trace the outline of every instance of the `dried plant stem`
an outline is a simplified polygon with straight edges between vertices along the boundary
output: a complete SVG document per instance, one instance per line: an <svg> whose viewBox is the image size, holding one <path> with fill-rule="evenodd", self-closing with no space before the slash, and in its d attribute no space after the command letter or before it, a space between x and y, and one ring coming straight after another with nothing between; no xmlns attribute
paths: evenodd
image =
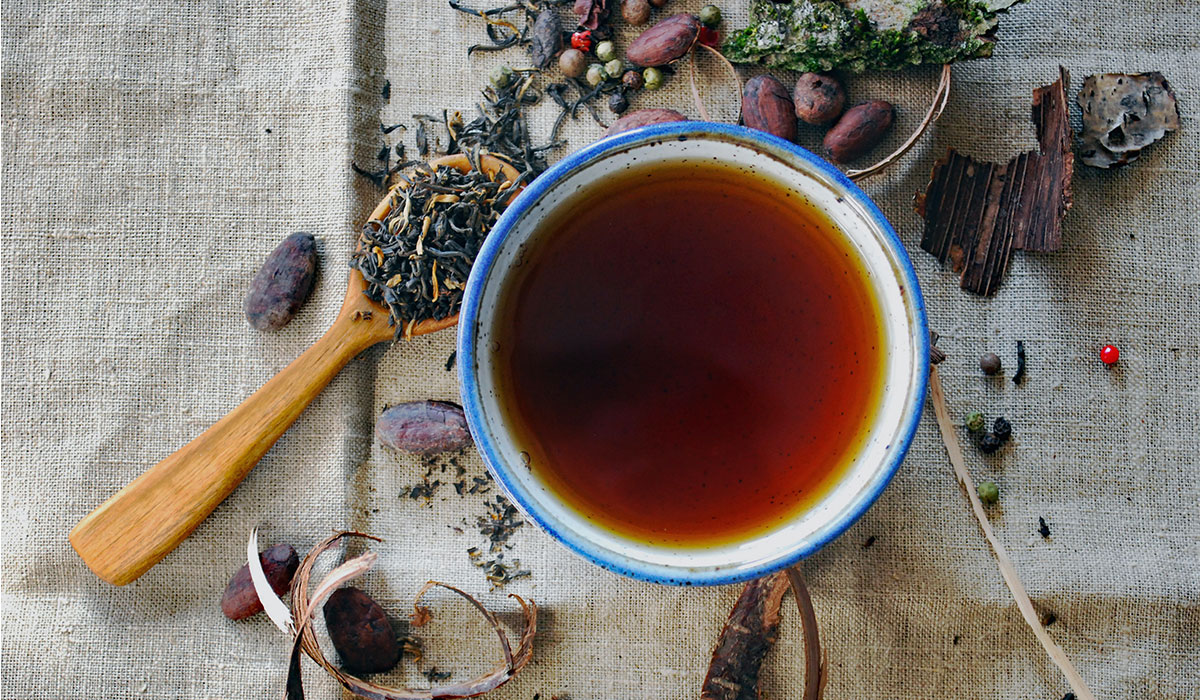
<svg viewBox="0 0 1200 700"><path fill-rule="evenodd" d="M708 121L712 121L700 95L697 82L696 47L700 47L709 51L727 68L737 92L739 102L738 115L733 119L733 123L740 121L740 103L742 88L741 81L736 69L730 61L719 51L709 46L697 42L689 54L689 81L694 102L701 119Z"/></svg>
<svg viewBox="0 0 1200 700"><path fill-rule="evenodd" d="M939 118L947 104L950 92L951 82L951 64L944 64L938 86L929 109L921 123L913 133L900 147L883 159L867 168L847 171L847 175L851 180L858 181L879 173L898 160L918 141L930 125Z"/></svg>
<svg viewBox="0 0 1200 700"><path fill-rule="evenodd" d="M804 579L798 566L792 566L785 570L799 610L804 637L806 663L804 700L820 700L827 678L819 636L819 632L814 608Z"/></svg>
<svg viewBox="0 0 1200 700"><path fill-rule="evenodd" d="M1063 673L1078 700L1095 700L1095 697L1065 653L1046 632L1009 556L992 529L976 490L976 486L966 468L964 458L955 431L955 426L949 415L937 365L931 367L930 385L931 397L940 431L957 478L970 502L975 516L996 557L1002 575L1012 594L1023 617L1050 657Z"/></svg>

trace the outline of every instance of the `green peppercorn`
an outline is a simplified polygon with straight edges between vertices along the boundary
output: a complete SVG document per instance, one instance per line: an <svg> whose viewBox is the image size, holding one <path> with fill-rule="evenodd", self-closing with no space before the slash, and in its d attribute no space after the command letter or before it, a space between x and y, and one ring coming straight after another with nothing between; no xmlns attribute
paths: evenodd
<svg viewBox="0 0 1200 700"><path fill-rule="evenodd" d="M663 73L658 68L650 67L643 70L643 75L644 87L649 90L656 90L660 88L663 82Z"/></svg>
<svg viewBox="0 0 1200 700"><path fill-rule="evenodd" d="M594 87L603 83L608 77L603 66L597 63L589 66L586 73L586 81Z"/></svg>
<svg viewBox="0 0 1200 700"><path fill-rule="evenodd" d="M642 74L639 72L634 70L630 70L625 72L622 78L622 82L626 88L634 90L641 89L644 85L644 80Z"/></svg>
<svg viewBox="0 0 1200 700"><path fill-rule="evenodd" d="M984 504L993 504L998 501L999 493L997 485L991 481L984 481L979 484L977 488L977 492L980 499Z"/></svg>
<svg viewBox="0 0 1200 700"><path fill-rule="evenodd" d="M506 65L501 65L496 67L490 72L489 79L492 85L498 89L504 88L510 84L515 77L514 71Z"/></svg>
<svg viewBox="0 0 1200 700"><path fill-rule="evenodd" d="M614 42L610 41L603 41L596 44L595 53L598 59L606 63L618 57Z"/></svg>
<svg viewBox="0 0 1200 700"><path fill-rule="evenodd" d="M619 78L622 74L624 66L620 59L613 59L604 64L604 68L606 75L611 78Z"/></svg>
<svg viewBox="0 0 1200 700"><path fill-rule="evenodd" d="M571 48L564 51L559 58L559 66L564 75L568 77L579 77L583 75L587 67L587 60L585 54L577 49Z"/></svg>
<svg viewBox="0 0 1200 700"><path fill-rule="evenodd" d="M701 23L708 27L713 28L717 27L721 23L722 16L720 8L714 5L706 5L699 10L699 19Z"/></svg>
<svg viewBox="0 0 1200 700"><path fill-rule="evenodd" d="M985 420L983 415L979 412L972 412L966 418L965 425L970 432L978 432L984 429Z"/></svg>

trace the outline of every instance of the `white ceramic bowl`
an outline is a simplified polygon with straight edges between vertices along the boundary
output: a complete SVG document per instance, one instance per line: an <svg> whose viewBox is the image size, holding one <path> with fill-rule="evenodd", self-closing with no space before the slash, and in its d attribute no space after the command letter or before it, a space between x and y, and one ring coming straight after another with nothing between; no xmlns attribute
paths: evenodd
<svg viewBox="0 0 1200 700"><path fill-rule="evenodd" d="M898 468L914 434L924 400L929 368L929 339L923 303L912 264L890 224L866 195L830 164L789 142L744 127L702 122L683 122L650 126L603 139L562 160L526 187L508 208L485 241L469 279L459 320L458 357L463 403L473 437L490 471L511 500L534 522L571 549L606 569L644 580L683 585L723 584L754 578L797 562L843 532L872 504ZM745 167L803 195L831 218L859 254L881 308L885 339L884 386L876 419L865 443L839 481L815 504L778 528L734 544L675 550L632 540L593 524L564 503L524 464L497 398L492 351L497 308L509 285L517 256L527 254L522 248L557 207L568 205L583 191L623 167L685 158L712 159Z"/></svg>

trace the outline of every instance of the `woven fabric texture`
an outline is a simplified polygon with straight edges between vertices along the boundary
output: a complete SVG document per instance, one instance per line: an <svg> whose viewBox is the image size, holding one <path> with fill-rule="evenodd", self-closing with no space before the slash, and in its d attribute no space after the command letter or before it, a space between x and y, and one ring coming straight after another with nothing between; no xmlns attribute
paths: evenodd
<svg viewBox="0 0 1200 700"><path fill-rule="evenodd" d="M373 421L389 402L457 398L452 331L369 350L347 367L193 537L135 583L117 589L96 579L67 544L68 529L110 494L220 418L324 333L340 306L354 232L382 194L348 168L351 161L371 165L382 143L415 139L413 113L471 112L491 66L529 64L521 52L466 55L468 45L485 40L484 26L438 0L174 3L12 0L3 6L2 581L0 692L4 697L143 698L271 697L282 693L288 642L263 616L236 624L223 618L217 603L253 527L304 552L335 528L357 528L382 536L379 567L362 582L402 627L414 592L429 578L460 585L515 622L514 592L535 599L542 609L535 660L495 698L696 698L716 636L740 587L672 589L620 578L578 559L530 525L517 530L507 555L533 575L492 591L465 550L485 543L474 525L495 493L457 495L453 463L397 456L373 440ZM947 361L941 371L955 419L975 410L1011 419L1015 440L996 457L967 452L972 474L998 482L1002 495L991 519L1040 609L1058 618L1049 628L1101 698L1200 699L1200 226L1200 122L1200 15L1189 0L1039 0L1013 8L1002 20L995 57L958 64L947 112L916 148L885 174L864 183L909 247ZM829 661L828 698L1058 700L1068 689L1021 620L951 471L929 408L894 484L854 527L805 563ZM952 146L980 158L1003 160L1035 144L1029 118L1031 89L1055 80L1060 63L1073 72L1071 94L1091 72L1162 70L1179 94L1184 125L1129 168L1111 173L1078 166L1061 253L1017 254L996 297L976 299L919 247L920 221L910 206L937 156ZM297 229L316 234L321 258L317 288L299 315L282 332L256 333L243 320L242 295L265 254ZM458 601L434 594L424 661L405 664L387 679L422 686L431 667L466 677L500 659L486 627ZM849 78L851 101L885 98L899 105L899 126L877 154L897 145L918 122L935 87L937 67ZM779 643L766 660L763 690L772 698L800 697L804 649L795 610L786 610ZM707 58L699 62L699 87L714 118L735 119L738 95ZM980 352L996 351L1012 369L1017 339L1028 348L1028 380L984 379L975 365ZM671 106L695 116L685 68L634 106ZM567 124L557 157L598 137L602 130L585 114ZM306 663L311 698L339 698L337 685ZM429 502L402 495L428 471L444 483ZM530 129L543 142L558 111L549 103L533 108ZM1096 358L1107 341L1121 346L1122 363L1108 370ZM746 1L725 2L726 27L745 25ZM484 474L477 454L457 458L467 478ZM407 122L411 130L382 136L379 122ZM667 11L699 10L700 0L675 0ZM820 134L802 129L801 144L815 149ZM1043 516L1053 535L1037 534Z"/></svg>

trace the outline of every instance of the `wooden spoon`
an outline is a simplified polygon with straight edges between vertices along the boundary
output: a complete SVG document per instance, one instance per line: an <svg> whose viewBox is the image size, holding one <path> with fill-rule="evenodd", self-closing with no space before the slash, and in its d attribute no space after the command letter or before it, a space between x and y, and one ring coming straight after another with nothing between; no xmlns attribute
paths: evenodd
<svg viewBox="0 0 1200 700"><path fill-rule="evenodd" d="M342 308L329 330L304 353L213 426L167 458L152 467L82 519L70 532L69 541L88 567L101 578L115 585L124 585L139 577L180 544L234 489L328 383L352 358L377 343L392 340L396 329L388 324L389 310L364 296L365 282L359 270L352 270ZM426 319L413 324L411 335L423 335L455 325L457 315L440 320ZM514 168L490 156L481 156L481 168L490 175L500 171L510 182L519 175ZM435 166L468 171L471 167L465 155L452 155L430 161ZM371 219L383 219L391 209L392 197L390 192L371 214Z"/></svg>

